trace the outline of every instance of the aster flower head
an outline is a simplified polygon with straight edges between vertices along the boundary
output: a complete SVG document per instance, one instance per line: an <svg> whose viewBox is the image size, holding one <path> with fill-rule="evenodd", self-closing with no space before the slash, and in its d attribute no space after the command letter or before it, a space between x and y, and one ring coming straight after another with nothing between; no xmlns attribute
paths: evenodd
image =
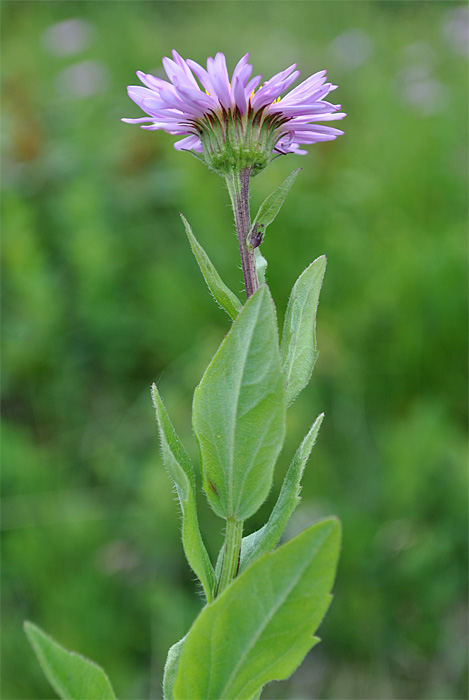
<svg viewBox="0 0 469 700"><path fill-rule="evenodd" d="M230 81L224 54L220 53L208 58L206 69L191 59L185 60L174 50L171 58L163 58L163 65L169 81L138 71L137 75L144 86L128 86L128 95L148 116L135 119L122 119L126 122L141 124L143 129L165 131L170 134L185 137L175 143L175 149L191 151L215 171L222 175L247 168L254 174L264 169L274 157L290 153L307 154L300 146L334 139L344 133L339 129L315 123L342 119L346 114L339 111L341 105L331 103L323 99L338 86L326 82L326 70L317 72L282 97L287 89L300 75L295 63L260 85L262 76L251 77L252 67L248 62L249 53L242 57L235 67Z"/></svg>

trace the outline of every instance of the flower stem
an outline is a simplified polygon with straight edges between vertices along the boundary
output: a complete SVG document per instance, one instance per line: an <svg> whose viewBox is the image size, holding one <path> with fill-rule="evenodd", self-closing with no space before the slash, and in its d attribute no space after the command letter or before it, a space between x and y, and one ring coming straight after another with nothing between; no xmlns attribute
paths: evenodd
<svg viewBox="0 0 469 700"><path fill-rule="evenodd" d="M223 561L217 593L218 596L229 584L236 576L238 571L243 529L243 521L238 521L228 518L226 521L226 526Z"/></svg>
<svg viewBox="0 0 469 700"><path fill-rule="evenodd" d="M250 219L249 200L249 182L252 170L251 168L245 168L238 172L232 171L224 175L232 204L240 252L247 299L249 299L259 287L254 250L248 242L248 237L251 225Z"/></svg>

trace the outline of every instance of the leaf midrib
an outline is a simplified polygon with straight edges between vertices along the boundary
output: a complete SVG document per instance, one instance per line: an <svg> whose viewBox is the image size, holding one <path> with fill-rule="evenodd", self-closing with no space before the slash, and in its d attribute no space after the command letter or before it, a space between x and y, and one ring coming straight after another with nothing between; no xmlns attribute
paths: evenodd
<svg viewBox="0 0 469 700"><path fill-rule="evenodd" d="M240 370L238 375L239 379L233 415L233 419L229 435L230 442L229 445L229 470L228 479L229 491L228 495L229 513L232 514L233 508L233 484L234 462L234 451L236 427L238 419L238 408L243 377L245 373L245 369L252 344L252 340L255 333L263 299L261 298L257 306L256 314L251 320L251 324L249 340Z"/></svg>

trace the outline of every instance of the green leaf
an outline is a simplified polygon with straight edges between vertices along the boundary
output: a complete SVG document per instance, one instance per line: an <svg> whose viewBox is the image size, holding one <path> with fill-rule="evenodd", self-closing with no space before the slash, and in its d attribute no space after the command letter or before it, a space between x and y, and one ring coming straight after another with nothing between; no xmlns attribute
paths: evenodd
<svg viewBox="0 0 469 700"><path fill-rule="evenodd" d="M264 686L262 686L254 695L251 699L252 700L259 700L261 696L262 692Z"/></svg>
<svg viewBox="0 0 469 700"><path fill-rule="evenodd" d="M280 351L287 384L287 404L291 405L297 396L308 383L319 353L317 348L316 331L316 316L320 293L326 265L326 256L321 256L314 261L299 277L292 290L288 304L285 317Z"/></svg>
<svg viewBox="0 0 469 700"><path fill-rule="evenodd" d="M275 310L268 288L264 284L247 302L211 362L194 394L193 409L193 429L199 444L204 489L211 506L217 515L239 521L244 520L254 513L266 498L271 486L274 465L283 443L286 422L285 381L280 365Z"/></svg>
<svg viewBox="0 0 469 700"><path fill-rule="evenodd" d="M266 279L265 276L267 265L267 260L263 256L258 246L254 250L257 274L258 278L259 286L265 283Z"/></svg>
<svg viewBox="0 0 469 700"><path fill-rule="evenodd" d="M179 214L184 224L191 248L210 291L215 300L226 312L233 320L237 317L239 312L242 307L242 303L234 293L225 285L213 264L207 254L194 235L189 224L183 215Z"/></svg>
<svg viewBox="0 0 469 700"><path fill-rule="evenodd" d="M289 191L301 169L302 168L298 168L291 173L277 189L266 198L260 207L252 225L248 239L248 243L254 248L258 247L262 241L267 226L273 222L281 208Z"/></svg>
<svg viewBox="0 0 469 700"><path fill-rule="evenodd" d="M176 678L180 658L187 635L170 647L167 656L164 669L163 682L163 694L164 700L173 700L173 688Z"/></svg>
<svg viewBox="0 0 469 700"><path fill-rule="evenodd" d="M195 488L195 477L193 468L189 458L172 424L155 384L153 384L152 389L153 400L159 429L163 458L167 471L175 486L182 511L182 534L183 546L188 562L201 582L208 602L212 600L215 583L213 568L201 536L197 515Z"/></svg>
<svg viewBox="0 0 469 700"><path fill-rule="evenodd" d="M266 682L288 678L302 661L307 653L318 640L312 636L323 618L331 600L330 592L334 580L340 546L340 523L336 518L331 518L311 526L299 535L273 552L264 555L232 582L214 602L202 610L189 632L182 653L173 692L175 700L186 700L190 698L221 698L233 700L250 700Z"/></svg>
<svg viewBox="0 0 469 700"><path fill-rule="evenodd" d="M107 675L99 666L82 656L74 652L70 652L56 642L35 625L27 621L24 625L24 629L30 643L39 661L45 676L57 694L62 698L70 700L115 700L115 695Z"/></svg>
<svg viewBox="0 0 469 700"><path fill-rule="evenodd" d="M278 543L289 519L300 501L299 495L301 488L300 484L305 466L315 442L325 414L320 414L303 440L292 461L286 475L277 501L267 523L262 528L242 539L241 555L239 571L242 571L263 554L274 549Z"/></svg>

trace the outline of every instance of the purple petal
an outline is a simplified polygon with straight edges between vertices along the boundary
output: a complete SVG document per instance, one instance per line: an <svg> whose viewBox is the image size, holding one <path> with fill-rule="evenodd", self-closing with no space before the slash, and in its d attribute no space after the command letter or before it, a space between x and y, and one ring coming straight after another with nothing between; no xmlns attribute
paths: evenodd
<svg viewBox="0 0 469 700"><path fill-rule="evenodd" d="M304 132L299 134L297 133L294 134L295 141L305 144L318 142L322 141L335 140L339 135L343 135L343 131L335 130L338 133L318 133L312 132L308 133Z"/></svg>
<svg viewBox="0 0 469 700"><path fill-rule="evenodd" d="M215 90L211 82L210 77L207 71L202 66L192 59L188 59L187 63L199 80L204 88L210 95L215 96Z"/></svg>
<svg viewBox="0 0 469 700"><path fill-rule="evenodd" d="M307 115L318 116L326 114L331 112L331 107L335 108L327 103L317 102L312 104L286 105L282 104L282 100L272 104L266 109L266 113L277 113L282 114L288 117L293 117Z"/></svg>
<svg viewBox="0 0 469 700"><path fill-rule="evenodd" d="M233 71L232 78L232 82L233 82L248 64L249 57L249 53L246 53L239 61L235 67ZM249 72L247 77L250 77L249 76L252 71L252 66L249 66Z"/></svg>
<svg viewBox="0 0 469 700"><path fill-rule="evenodd" d="M235 67L232 77L231 85L232 107L237 106L241 113L244 114L247 108L247 99L245 88L252 71L252 66L248 64L249 54L245 54Z"/></svg>
<svg viewBox="0 0 469 700"><path fill-rule="evenodd" d="M163 66L167 75L171 82L174 82L174 77L178 75L180 72L176 63L172 60L165 56L162 60Z"/></svg>
<svg viewBox="0 0 469 700"><path fill-rule="evenodd" d="M174 146L175 149L180 151L185 150L194 150L198 152L202 152L203 150L200 140L197 136L191 135L175 143Z"/></svg>
<svg viewBox="0 0 469 700"><path fill-rule="evenodd" d="M315 122L327 121L331 121L343 119L347 114L338 112L337 113L315 114L308 115L304 116L300 116L291 118L284 126L285 130L294 130L298 127L306 125L306 126L312 122L311 126L316 126Z"/></svg>
<svg viewBox="0 0 469 700"><path fill-rule="evenodd" d="M290 153L294 153L298 155L308 155L308 151L303 149L298 148L299 144L293 143L290 145L290 149L289 151Z"/></svg>
<svg viewBox="0 0 469 700"><path fill-rule="evenodd" d="M160 90L160 97L165 106L171 109L178 109L185 115L189 116L191 118L198 118L204 113L204 109L198 106L190 104L185 99L181 99L181 97L172 85L169 88Z"/></svg>
<svg viewBox="0 0 469 700"><path fill-rule="evenodd" d="M170 84L166 81L150 74L146 74L141 71L137 71L136 73L140 80L149 88L157 91L163 86L169 85Z"/></svg>
<svg viewBox="0 0 469 700"><path fill-rule="evenodd" d="M149 115L148 117L134 118L121 118L121 121L127 123L132 124L136 124L146 122L150 122L153 120L152 119Z"/></svg>
<svg viewBox="0 0 469 700"><path fill-rule="evenodd" d="M246 84L252 70L252 66L247 65L234 75L231 84L232 102L233 106L237 106L242 114L246 112L248 98L246 94Z"/></svg>
<svg viewBox="0 0 469 700"><path fill-rule="evenodd" d="M207 61L207 69L212 84L215 91L215 95L218 99L221 105L227 109L231 106L231 100L229 80L226 65L226 60L223 54L219 52L216 55L215 59L209 57Z"/></svg>
<svg viewBox="0 0 469 700"><path fill-rule="evenodd" d="M329 121L338 120L342 119L347 116L347 113L341 112L337 112L335 113L331 113L319 115L310 121Z"/></svg>
<svg viewBox="0 0 469 700"><path fill-rule="evenodd" d="M303 95L309 93L311 90L324 83L326 79L326 70L324 70L316 73L305 80L292 90L284 99L294 98L297 99Z"/></svg>
<svg viewBox="0 0 469 700"><path fill-rule="evenodd" d="M315 124L295 124L293 131L296 133L305 132L331 134L342 135L343 131L332 127ZM290 125L286 123L285 127L287 130Z"/></svg>
<svg viewBox="0 0 469 700"><path fill-rule="evenodd" d="M152 98L143 99L140 106L144 111L153 116L158 116L159 112L164 109L164 104L159 100Z"/></svg>
<svg viewBox="0 0 469 700"><path fill-rule="evenodd" d="M262 111L261 120L268 115L277 115L281 125L275 133L280 134L274 150L279 153L307 154L300 145L332 140L343 134L341 130L316 122L328 122L343 119L347 114L338 111L342 106L323 99L338 86L326 82L326 71L320 71L309 77L280 99L282 95L300 75L295 64L276 74L266 82L255 92L261 82L261 76L250 77L252 72L248 54L244 55L235 66L230 84L224 53L219 52L212 58L207 58L207 69L190 59L186 60L174 49L171 58L163 58L163 65L170 82L138 70L137 75L144 86L128 86L129 97L149 116L121 119L126 123L137 124L148 130L163 130L171 134L186 136L174 145L177 150L203 151L202 143L196 132L198 120L211 112L220 112L220 106L229 111L237 109L244 115L248 105L255 111Z"/></svg>
<svg viewBox="0 0 469 700"><path fill-rule="evenodd" d="M250 99L252 94L258 86L262 78L262 75L257 75L249 81L245 88L245 93L248 100Z"/></svg>
<svg viewBox="0 0 469 700"><path fill-rule="evenodd" d="M190 85L191 84L193 88L199 89L199 87L192 73L192 72L188 66L186 61L180 56L176 50L172 51L173 58L175 62L182 71L187 79Z"/></svg>
<svg viewBox="0 0 469 700"><path fill-rule="evenodd" d="M291 83L295 81L300 74L300 71L295 71L287 77L281 79L279 78L291 70L287 68L287 71L284 71L268 81L255 94L251 101L252 109L258 109L271 103L281 95Z"/></svg>
<svg viewBox="0 0 469 700"><path fill-rule="evenodd" d="M127 92L130 96L131 94L142 98L149 97L153 97L153 98L157 97L157 93L154 91L145 87L137 86L127 86Z"/></svg>
<svg viewBox="0 0 469 700"><path fill-rule="evenodd" d="M200 116L214 109L218 106L215 100L210 96L204 93L198 88L196 90L181 84L176 78L175 86L179 94L184 100L186 107L191 106L194 110L198 110Z"/></svg>

